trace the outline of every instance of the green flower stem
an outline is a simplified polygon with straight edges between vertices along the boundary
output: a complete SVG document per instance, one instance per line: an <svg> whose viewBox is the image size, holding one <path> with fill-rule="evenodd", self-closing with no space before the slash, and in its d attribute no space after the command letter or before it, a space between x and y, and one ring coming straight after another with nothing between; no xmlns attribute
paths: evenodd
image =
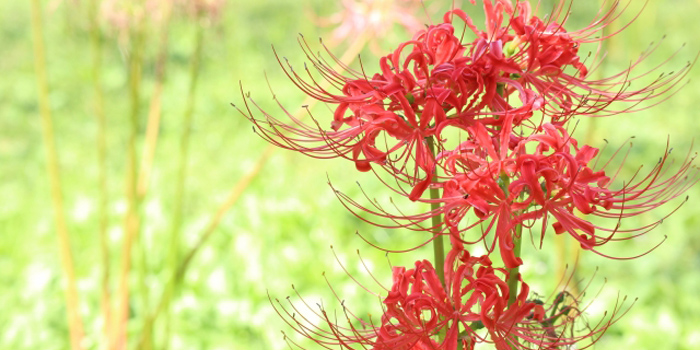
<svg viewBox="0 0 700 350"><path fill-rule="evenodd" d="M509 295L508 306L512 305L517 298L517 290L519 278L519 266L511 269L507 269L509 276L507 282L509 289ZM519 258L521 254L522 228L521 224L516 225L516 236L513 238L514 248L513 247L515 257ZM502 173L499 178L499 184L507 199L509 195L508 189L510 184L510 178L504 173ZM504 96L505 86L499 83L497 87L497 92L500 96ZM504 152L507 150L502 150L500 151Z"/></svg>
<svg viewBox="0 0 700 350"><path fill-rule="evenodd" d="M508 270L509 276L507 282L509 288L510 296L509 294L508 306L512 305L515 301L517 297L518 291L519 271L519 266ZM518 224L516 227L516 235L513 240L514 244L514 248L513 248L515 257L518 258L521 256L522 234L522 225Z"/></svg>
<svg viewBox="0 0 700 350"><path fill-rule="evenodd" d="M441 283L445 286L444 270L445 260L444 242L443 237L439 232L442 224L442 215L434 215L431 220L434 236L433 243L434 263L434 267ZM433 157L436 155L434 140L433 137L426 138L428 147ZM429 191L431 200L436 200L440 198L440 194L438 188L431 187ZM438 342L441 342L446 336L446 329L444 326L437 335ZM439 209L440 205L437 201L431 203L431 208L433 212ZM437 182L438 178L437 173L433 173L432 182Z"/></svg>
<svg viewBox="0 0 700 350"><path fill-rule="evenodd" d="M517 297L517 290L519 278L519 267L507 269L509 275L507 280L507 284L509 288L509 295L508 306L512 305L515 301ZM522 225L518 224L516 227L516 233L513 239L514 246L513 250L515 258L519 258L521 255L522 231ZM509 192L510 178L504 173L502 173L499 178L499 185L503 191L506 198L509 196Z"/></svg>
<svg viewBox="0 0 700 350"><path fill-rule="evenodd" d="M445 284L444 273L444 264L445 256L443 236L439 233L442 222L442 215L434 215L432 218L432 224L435 237L433 241L434 265L439 278L444 287ZM436 200L440 198L439 189L432 187L429 190L431 199ZM432 155L435 155L434 138L430 137L427 140L428 147ZM431 202L431 208L434 212L441 206L438 202ZM437 181L438 177L436 173L433 176L433 182Z"/></svg>

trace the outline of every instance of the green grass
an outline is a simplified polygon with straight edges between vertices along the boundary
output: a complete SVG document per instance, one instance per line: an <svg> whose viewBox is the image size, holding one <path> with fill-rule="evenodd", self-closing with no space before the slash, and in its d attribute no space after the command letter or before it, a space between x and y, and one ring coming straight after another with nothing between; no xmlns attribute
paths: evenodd
<svg viewBox="0 0 700 350"><path fill-rule="evenodd" d="M391 272L384 254L364 244L354 232L389 246L404 246L424 238L413 234L388 233L359 221L341 206L326 183L329 177L338 188L357 198L361 194L354 181L359 181L365 191L380 196L387 193L369 175L356 175L352 163L340 161L318 161L290 152L275 152L192 261L172 303L171 338L166 342L163 322L157 322L152 346L159 350L168 342L171 349L285 349L280 330L292 333L271 308L267 293L282 300L293 293L292 286L315 303L320 298L330 310L337 308L321 272L357 314L380 315L378 299L356 287L337 265L330 244L351 273L367 285L376 287L357 260L356 248L374 268L372 273L387 284ZM0 349L69 349L69 341L63 287L41 132L33 63L29 2L0 2L0 73L0 306ZM296 42L298 32L310 38L328 34L309 21L304 6L326 14L334 12L334 4L303 4L292 0L228 2L219 21L206 29L194 112L183 214L181 253L192 247L236 183L252 168L267 146L229 103L242 103L239 81L266 110L277 111L263 77L265 72L278 98L293 111L305 97L286 80L269 45L300 68L303 56ZM87 8L84 2L64 1L50 12L44 3L44 31L51 104L62 177L62 184L88 349L102 348L100 298L101 264L98 209L99 195L97 140ZM699 187L690 190L690 201L648 237L611 247L605 251L622 257L645 251L667 235L667 242L646 257L629 261L612 261L584 253L577 274L585 279L599 266L597 282L608 281L595 309L609 308L617 293L640 299L627 315L609 331L595 348L692 349L700 348L700 303L696 296L700 286ZM189 66L195 44L196 22L177 11L171 24L160 130L150 189L142 201L140 238L133 250L128 348L135 348L146 318L158 302L174 267L167 259L180 149L181 122L189 84ZM108 232L113 293L117 291L126 204L124 174L126 170L129 125L128 46L107 23L101 22L104 41L102 77L107 125ZM678 157L684 154L699 131L696 120L700 70L693 69L688 85L665 104L640 113L596 121L592 143L600 147L605 139L618 146L629 136L636 136L627 171L632 172L638 164L652 165L663 152L668 134ZM668 36L646 65L659 64L685 42L689 43L664 69L673 71L694 58L700 47L693 40L700 27L695 15L700 4L691 0L652 1L644 14L611 44L606 71L620 70L652 41ZM144 139L148 106L154 85L158 32L149 28L144 58L137 145L139 156ZM537 262L524 268L525 277L546 294L559 264L551 241L539 253L526 241L523 254ZM390 255L392 265L411 265L413 260L430 256L430 248L401 256ZM372 53L366 49L361 56L367 70L377 68ZM594 6L577 2L574 9L590 14ZM573 27L591 17L572 18ZM591 126L588 120L581 120L581 133ZM381 47L392 48L395 44L383 42ZM472 14L479 8L466 5Z"/></svg>

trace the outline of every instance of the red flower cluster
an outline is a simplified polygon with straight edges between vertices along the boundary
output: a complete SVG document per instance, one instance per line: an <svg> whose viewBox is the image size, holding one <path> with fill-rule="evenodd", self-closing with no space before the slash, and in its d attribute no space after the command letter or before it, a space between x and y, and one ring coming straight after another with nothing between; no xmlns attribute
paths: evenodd
<svg viewBox="0 0 700 350"><path fill-rule="evenodd" d="M393 220L397 224L390 227L407 227L419 230L436 230L419 226L423 221L437 215L443 215L444 230L451 235L453 245L475 244L493 233L493 239L489 253L498 244L505 266L512 269L523 262L513 254L513 240L517 235L516 226L530 228L537 224L541 226L540 242L544 241L545 231L550 222L555 234L566 233L580 242L582 248L606 256L595 249L608 242L631 239L647 233L663 221L669 214L653 223L639 227L620 229L621 220L645 213L681 195L698 180L698 171L692 165L694 158L688 155L674 173L669 174L668 151L645 176L639 173L628 183L617 189L610 188L611 179L604 170L609 161L598 170L593 170L599 150L586 145L579 147L577 142L563 127L548 123L541 126L542 132L525 137L517 137L508 132L503 132L498 139L490 137L485 127L480 124L468 128L470 139L460 144L456 149L438 154L437 160L444 165L442 181L431 184L442 189L442 198L425 201L442 203L440 209L420 214L404 216L387 211L380 207L366 208L341 194L340 198L351 210L358 208L375 215ZM597 226L584 218L590 215L611 221L611 226ZM462 233L481 229L476 240L468 241L462 238ZM471 210L478 219L475 223L466 223L464 219ZM502 132L510 129L511 122L507 120ZM625 236L616 237L619 232Z"/></svg>
<svg viewBox="0 0 700 350"><path fill-rule="evenodd" d="M530 289L526 283L519 281L517 297L511 299L511 293L515 293L505 281L510 278L507 269L493 267L488 256L474 257L464 250L452 250L445 263L445 281L444 286L431 263L425 260L417 261L412 269L395 267L393 271L393 285L382 301L383 313L378 325L355 315L346 309L342 300L338 300L343 307L346 325L341 325L335 316L329 315L321 305L317 311L302 299L303 309L290 301L291 310L278 300L273 305L280 316L298 333L329 349L418 350L429 349L462 350L473 349L476 343L491 343L499 350L526 349L565 349L575 344L584 348L596 342L609 326L621 318L630 309L621 302L603 319L593 326L582 318L589 305L583 305L568 292L560 292L548 303L537 298L529 299ZM579 343L583 338L589 340L586 346ZM286 339L291 345L295 343L290 339Z"/></svg>
<svg viewBox="0 0 700 350"><path fill-rule="evenodd" d="M436 344L431 337L443 331L446 335L439 348L446 349L471 348L479 336L471 327L476 324L486 328L491 339L499 349L509 349L508 343L514 343L513 339L522 337L526 339L533 336L530 323L542 323L545 316L543 305L527 300L529 289L523 282L516 302L509 307L508 302L511 291L505 281L509 274L503 269L492 268L489 257L471 257L466 251L462 251L454 270L449 270L443 286L431 264L426 260L416 262L415 269L395 268L393 287L384 301L386 307L375 343L375 349L409 349L417 344L427 349ZM451 254L445 266L452 266L457 254Z"/></svg>
<svg viewBox="0 0 700 350"><path fill-rule="evenodd" d="M432 204L432 210L421 214L390 213L373 200L369 208L336 191L345 206L358 214L367 212L379 218L375 223L383 227L402 228L449 235L451 246L444 268L444 281L428 261L419 260L413 269L394 268L394 282L383 302L384 310L380 325L348 316L349 328L338 327L322 309L320 315L330 326L330 332L312 327L292 316L288 322L302 334L325 346L336 345L349 349L358 344L371 349L470 349L480 342L494 343L497 349L561 349L604 331L615 318L586 333L564 336L581 312L570 302L564 307L559 295L547 310L542 303L528 298L528 284L505 282L520 278L511 271L524 263L514 248L524 229L540 228L540 245L549 226L558 234L566 232L584 248L605 256L597 249L608 242L633 238L646 233L662 221L636 228L622 228L621 221L666 204L699 180L691 154L677 167L668 160L669 150L647 174L640 171L618 188L614 181L620 169L610 169L610 160L600 162L598 149L580 143L571 135L569 123L575 116L612 115L637 109L640 101L662 102L686 76L691 64L674 73L667 74L633 91L629 83L650 73L630 74L639 62L632 64L627 70L603 79L589 78L599 62L580 59L580 45L606 39L601 30L619 16L617 0L611 4L612 9L581 30L568 33L563 27L569 12L564 3L559 3L545 20L534 16L528 1L482 0L487 22L485 30L479 29L461 8L446 13L441 24L431 25L379 60L380 72L371 76L347 67L348 77L332 70L302 40L304 51L320 75L301 76L288 64L284 70L290 79L306 94L334 106L333 120L325 126L316 119L310 126L283 110L293 123L288 124L259 108L249 97L241 112L257 126L258 134L275 145L320 158L341 157L353 161L358 171L374 171L392 190L408 199ZM504 268L493 267L489 256L472 257L464 246L488 239L488 254L498 248ZM466 41L467 33L455 33L454 19L460 20L475 39ZM610 226L591 221L589 215L609 220ZM425 227L424 220L437 217L439 224ZM425 199L427 189L437 190L440 195ZM613 102L621 102L625 106L616 112ZM476 239L465 238L471 231L478 231ZM319 81L324 80L334 89L324 88ZM477 219L471 223L466 218L470 212Z"/></svg>

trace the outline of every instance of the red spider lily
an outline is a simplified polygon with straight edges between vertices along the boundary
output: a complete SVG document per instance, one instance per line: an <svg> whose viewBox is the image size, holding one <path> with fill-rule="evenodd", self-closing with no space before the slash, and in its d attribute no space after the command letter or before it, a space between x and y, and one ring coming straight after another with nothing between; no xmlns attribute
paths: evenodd
<svg viewBox="0 0 700 350"><path fill-rule="evenodd" d="M505 269L492 267L488 257L473 257L465 250L451 250L445 264L445 287L440 281L432 265L427 261L417 261L412 269L397 267L393 268L393 284L383 300L383 313L379 324L354 315L338 297L346 325L341 325L337 316L330 315L323 306L313 307L301 298L302 304L289 302L289 309L277 300L273 305L277 311L297 333L328 349L351 349L398 350L443 349L447 350L472 349L479 343L493 343L498 350L512 349L563 349L575 343L584 348L583 339L595 343L604 332L626 312L619 303L612 312L595 325L585 323L585 312L589 305L583 305L568 292L559 292L550 303L534 298L528 299L530 292L527 284L520 282L517 298L510 306L508 301L511 291L507 283L508 273ZM289 343L297 346L291 339L287 339Z"/></svg>
<svg viewBox="0 0 700 350"><path fill-rule="evenodd" d="M544 240L545 229L551 225L557 234L566 232L581 243L581 248L611 257L599 251L599 247L610 241L626 240L645 234L662 222L669 214L653 223L634 228L621 229L621 220L642 214L664 205L682 194L700 179L700 173L693 165L694 157L689 154L677 168L668 158L670 152L666 152L656 165L645 175L638 172L620 188L616 189L611 185L620 169L610 171L610 160L597 170L598 150L586 145L579 147L577 142L563 127L550 124L542 125L543 132L526 137L514 138L511 134L510 121L506 118L500 139L492 138L484 126L479 123L468 129L472 137L454 150L441 153L437 158L445 174L435 186L442 188L442 199L425 201L441 203L440 208L412 216L387 210L372 200L372 207L365 207L336 191L343 204L352 211L356 209L391 220L394 224L378 224L383 227L406 227L420 231L440 230L450 234L453 245L474 244L493 234L493 240L489 251L494 250L497 243L506 268L515 268L523 263L513 252L517 225L532 227L535 220L542 219L540 243ZM424 221L436 215L444 215L444 228L422 225ZM612 227L596 224L587 216L594 216L613 221ZM467 240L461 235L473 229L482 231L475 240ZM478 220L467 224L465 217L471 210ZM365 220L373 223L377 220Z"/></svg>
<svg viewBox="0 0 700 350"><path fill-rule="evenodd" d="M512 127L528 125L533 130L540 130L542 122L529 122L536 111L559 126L575 115L588 115L606 109L606 113L613 114L608 107L614 101L638 102L666 96L688 71L688 66L673 74L663 75L642 89L628 91L629 83L648 74L630 77L630 73L638 62L623 72L601 80L585 80L588 70L578 56L579 44L603 40L592 37L619 16L617 0L613 3L611 12L603 14L590 25L578 31L567 32L562 28L567 19L562 2L555 8L545 22L533 15L528 3L484 0L487 22L486 31L479 30L464 11L456 9L444 15L444 23L430 26L380 60L381 72L369 77L364 73L345 67L349 77L334 71L301 40L306 55L320 75L320 80L306 67L308 78L302 78L289 64L284 72L300 89L317 100L337 105L329 130L314 119L315 125L308 125L293 116L280 106L294 124L288 125L261 109L250 98L246 98L245 109L238 109L256 125L261 136L275 145L321 158L344 157L354 161L359 171L370 171L372 163L381 166L401 184L408 184L411 188L406 195L412 200L418 200L433 181L438 165L426 140L435 139L441 151L445 128L469 129L482 123L495 138L500 134L505 120L510 120ZM457 36L451 22L454 17L462 19L478 38L467 44ZM322 86L323 80L340 92L335 94ZM252 107L262 113L264 118L255 118ZM576 70L577 74L567 74L568 68Z"/></svg>
<svg viewBox="0 0 700 350"><path fill-rule="evenodd" d="M488 257L471 257L465 250L458 253L452 251L445 266L451 268L446 275L446 289L442 286L434 269L428 261L417 261L414 269L396 268L394 272L394 285L384 302L386 306L376 343L375 349L408 348L405 344L423 344L427 346L434 344L434 336L443 331L446 335L438 348L443 349L472 348L475 343L488 341L473 330L477 325L485 327L488 331L490 340L496 344L498 349L509 349L507 337L517 337L519 326L527 317L541 321L544 315L542 306L526 300L529 290L526 284L521 283L521 291L515 303L508 306L509 290L506 281L508 274L505 270L492 268ZM460 261L453 266L457 257Z"/></svg>
<svg viewBox="0 0 700 350"><path fill-rule="evenodd" d="M586 66L579 55L580 45L601 42L627 28L631 22L624 25L614 33L603 33L605 28L619 18L627 6L621 6L618 0L606 1L600 7L609 11L599 13L587 27L567 32L564 27L569 17L571 3L558 2L545 21L534 15L528 1L516 1L515 7L510 0L483 0L486 17L486 31L480 30L463 10L455 9L451 14L464 20L477 37L469 52L474 62L486 60L490 66L498 67L499 72L497 84L501 84L504 98L516 91L520 92L527 91L545 101L543 112L555 121L564 122L574 115L612 115L646 108L663 101L679 89L678 83L682 82L691 67L691 63L677 71L662 75L640 88L630 89L631 83L643 79L660 67L641 73L632 74L657 46L652 46L625 70L611 76L600 79L589 78L600 62L597 56ZM610 105L614 102L627 102L632 105L619 110L612 110ZM635 108L642 100L646 103L644 107Z"/></svg>
<svg viewBox="0 0 700 350"><path fill-rule="evenodd" d="M432 86L429 78L430 66L453 58L461 52L459 41L454 35L454 28L448 24L441 24L417 35L415 39L402 45L392 54L381 59L382 74L377 74L371 79L359 76L352 80L325 69L320 62L317 67L327 80L343 84L342 95L334 95L319 86L312 86L300 79L290 66L287 73L302 90L322 101L338 103L331 126L333 131L311 128L293 118L298 127L287 126L258 108L266 117L266 121L256 120L246 100L245 114L258 126L263 137L280 147L294 149L317 157L342 156L353 160L360 171L370 171L370 163L381 164L405 179L415 186L410 196L414 200L419 198L430 182L435 167L432 154L425 140L437 133L437 128L446 118L442 103L447 97L437 87ZM410 46L415 47L404 61L401 57L404 49ZM286 136L287 132L295 136Z"/></svg>

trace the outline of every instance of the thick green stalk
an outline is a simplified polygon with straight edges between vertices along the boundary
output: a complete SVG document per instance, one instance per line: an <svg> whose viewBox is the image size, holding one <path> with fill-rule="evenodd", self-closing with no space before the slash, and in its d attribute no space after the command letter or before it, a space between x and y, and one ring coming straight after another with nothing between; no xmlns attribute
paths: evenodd
<svg viewBox="0 0 700 350"><path fill-rule="evenodd" d="M509 276L507 282L509 288L510 296L509 294L508 306L512 305L515 301L517 297L518 290L519 272L519 267L514 267L516 268L508 269ZM516 235L513 240L514 244L514 248L513 249L515 257L518 258L521 256L522 234L522 225L520 224L516 226Z"/></svg>
<svg viewBox="0 0 700 350"><path fill-rule="evenodd" d="M442 224L442 215L433 215L431 219L434 237L433 242L434 267L441 283L445 286L444 268L445 262L445 256L443 235L440 232L440 228ZM435 200L431 204L431 210L434 212L440 208L440 203L436 200L440 199L440 194L438 189L432 186L429 190L431 200ZM433 137L428 137L426 140L432 156L435 157L436 151ZM442 327L438 334L437 333L438 342L442 342L446 336L446 327ZM436 168L432 178L432 182L437 182L438 180L437 169Z"/></svg>
<svg viewBox="0 0 700 350"><path fill-rule="evenodd" d="M506 269L509 275L507 280L507 284L509 288L509 295L508 306L512 305L516 300L518 291L519 271L519 267ZM521 254L522 234L522 224L517 224L515 230L516 232L513 241L514 246L513 251L515 258L520 258ZM510 176L509 178L505 172L500 175L499 184L507 198L509 195Z"/></svg>
<svg viewBox="0 0 700 350"><path fill-rule="evenodd" d="M442 222L442 215L434 215L432 218L432 224L435 236L433 242L434 264L438 276L443 285L445 285L444 270L445 253L443 236L439 233ZM440 198L439 190L437 188L431 187L429 191L431 200L436 200ZM435 150L434 139L428 136L427 141L428 147L432 155L435 156ZM437 201L431 203L431 208L434 212L441 206ZM438 173L433 173L433 181L437 181Z"/></svg>
<svg viewBox="0 0 700 350"><path fill-rule="evenodd" d="M509 291L508 307L510 307L516 302L518 294L518 283L520 279L519 266L507 269L508 275L507 284ZM521 254L522 238L522 224L518 224L516 227L516 232L513 238L513 245L514 243L513 251L515 258L520 258ZM509 194L508 188L510 183L510 179L505 173L501 175L502 187L507 198ZM514 345L513 349L517 348Z"/></svg>
<svg viewBox="0 0 700 350"><path fill-rule="evenodd" d="M519 278L519 267L507 269L509 276L507 280L507 284L509 288L509 295L508 306L512 305L515 301L517 297L517 289ZM516 225L516 234L513 238L514 247L513 250L515 258L519 258L521 253L522 229L522 225ZM507 199L509 196L510 177L504 172L499 175L498 183Z"/></svg>
<svg viewBox="0 0 700 350"><path fill-rule="evenodd" d="M34 59L43 141L46 154L47 170L49 176L53 209L53 215L58 238L61 267L66 281L65 294L71 349L76 350L83 349L84 330L82 321L79 311L79 302L73 258L70 245L70 235L66 223L61 184L59 164L54 135L49 98L49 92L46 69L46 59L43 35L41 12L41 6L39 0L33 0L31 4L31 21L33 36Z"/></svg>

